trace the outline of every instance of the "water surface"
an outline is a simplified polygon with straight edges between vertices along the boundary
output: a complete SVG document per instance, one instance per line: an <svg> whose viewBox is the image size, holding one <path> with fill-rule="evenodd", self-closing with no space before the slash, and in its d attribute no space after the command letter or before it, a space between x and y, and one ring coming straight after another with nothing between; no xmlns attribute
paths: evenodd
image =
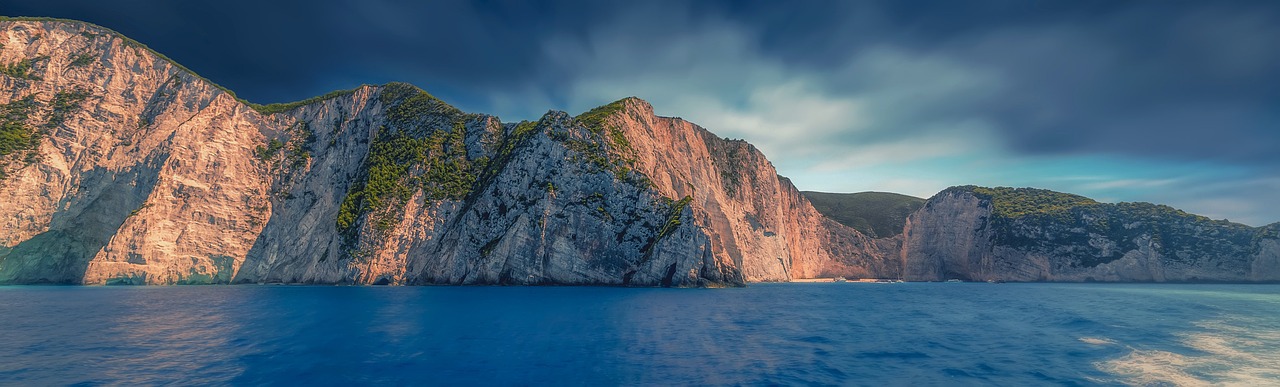
<svg viewBox="0 0 1280 387"><path fill-rule="evenodd" d="M0 384L349 384L562 384L581 385L753 384L912 385L1255 384L1277 383L1280 373L1280 285L939 284L819 284L761 284L739 289L644 289L572 287L339 287L311 286L91 287L0 287Z"/></svg>

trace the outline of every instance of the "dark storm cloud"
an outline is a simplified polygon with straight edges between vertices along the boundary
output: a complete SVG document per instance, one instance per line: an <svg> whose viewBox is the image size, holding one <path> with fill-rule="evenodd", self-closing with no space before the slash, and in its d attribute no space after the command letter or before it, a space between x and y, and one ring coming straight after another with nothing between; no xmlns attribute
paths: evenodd
<svg viewBox="0 0 1280 387"><path fill-rule="evenodd" d="M557 88L583 69L555 62L542 47L551 36L586 37L633 14L650 19L632 25L633 42L652 45L670 44L702 22L724 20L744 29L762 56L782 61L794 71L825 73L828 86L858 89L867 80L840 70L858 54L878 47L945 55L949 60L1001 76L1000 88L962 101L936 101L938 118L978 117L991 121L1014 150L1034 154L1104 152L1280 165L1274 144L1280 143L1280 8L1269 2L953 2L808 2L781 6L773 2L735 2L647 3L557 2L532 5L524 2L260 1L180 2L162 1L96 2L46 0L5 4L0 10L9 15L41 15L81 19L111 27L150 45L255 102L294 100L357 84L402 80L421 84L438 93L472 102L516 88L538 88L553 105L570 97ZM664 20L663 12L686 16ZM906 127L893 132L907 135L914 128Z"/></svg>
<svg viewBox="0 0 1280 387"><path fill-rule="evenodd" d="M1275 116L1280 88L1280 52L1280 16L1272 9L1163 8L1171 2L1128 9L1077 23L1060 22L1047 25L994 32L974 38L974 47L956 54L999 70L1008 77L1007 87L989 107L987 114L995 119L1015 149L1030 153L1117 153L1168 158L1253 163L1280 167L1280 157L1275 152L1280 140L1280 123Z"/></svg>
<svg viewBox="0 0 1280 387"><path fill-rule="evenodd" d="M950 120L974 116L991 122L1012 150L1026 154L1126 154L1182 160L1208 160L1280 167L1280 5L1273 2L986 2L906 2L865 3L849 2L784 11L758 9L738 10L739 16L758 28L762 49L796 67L827 74L827 86L855 91L874 80L839 71L869 49L880 47L944 57L960 67L980 70L999 78L976 95L940 101L921 101L937 104L923 113ZM912 124L891 131L897 134L910 134Z"/></svg>
<svg viewBox="0 0 1280 387"><path fill-rule="evenodd" d="M534 80L540 68L540 39L544 34L581 33L582 20L589 20L593 2L561 7L539 7L523 2L298 1L220 1L216 2L148 1L115 2L45 0L2 3L0 14L15 16L47 16L83 20L109 27L138 40L253 101L274 102L295 100L364 83L406 81L434 87L432 91L451 90L465 98L484 94L495 87Z"/></svg>

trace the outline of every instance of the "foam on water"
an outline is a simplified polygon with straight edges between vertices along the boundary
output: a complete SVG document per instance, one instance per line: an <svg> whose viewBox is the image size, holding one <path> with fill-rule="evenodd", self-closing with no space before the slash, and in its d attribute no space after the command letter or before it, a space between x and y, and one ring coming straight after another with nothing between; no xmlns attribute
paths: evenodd
<svg viewBox="0 0 1280 387"><path fill-rule="evenodd" d="M1096 345L1113 345L1116 343L1109 339L1104 338L1088 337L1082 337L1078 340L1087 344Z"/></svg>
<svg viewBox="0 0 1280 387"><path fill-rule="evenodd" d="M1144 349L1128 346L1129 353L1118 358L1096 363L1100 370L1118 376L1116 381L1137 385L1158 385L1203 386L1211 385L1256 386L1280 385L1280 332L1273 319L1234 316L1227 318L1201 321L1194 324L1202 331L1178 333L1180 343L1186 346L1186 351ZM1115 344L1107 340L1091 339L1090 343Z"/></svg>

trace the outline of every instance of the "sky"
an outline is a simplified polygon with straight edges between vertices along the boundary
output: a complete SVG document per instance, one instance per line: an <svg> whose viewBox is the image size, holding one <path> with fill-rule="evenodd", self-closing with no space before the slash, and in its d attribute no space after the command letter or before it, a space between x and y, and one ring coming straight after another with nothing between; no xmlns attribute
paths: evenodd
<svg viewBox="0 0 1280 387"><path fill-rule="evenodd" d="M724 137L745 139L755 145L801 189L832 192L886 191L928 197L951 185L1027 186L1081 194L1102 201L1142 201L1166 204L1197 214L1258 226L1280 221L1280 1L926 1L538 1L248 1L130 1L0 0L0 15L61 17L92 22L126 34L255 103L287 102L364 84L407 81L466 111L493 114L506 121L536 119L550 109L577 113L632 95L649 101L659 115L682 117Z"/></svg>

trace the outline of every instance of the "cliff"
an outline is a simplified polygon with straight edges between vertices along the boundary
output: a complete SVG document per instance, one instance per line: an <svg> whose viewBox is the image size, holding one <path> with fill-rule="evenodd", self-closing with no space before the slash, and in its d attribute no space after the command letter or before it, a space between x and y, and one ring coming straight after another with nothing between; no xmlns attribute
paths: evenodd
<svg viewBox="0 0 1280 387"><path fill-rule="evenodd" d="M0 19L0 86L4 117L0 160L0 283L170 284L197 283L506 284L594 284L640 286L718 286L826 275L895 276L898 241L877 241L825 218L749 143L722 139L684 120L656 116L646 102L630 97L577 116L551 111L536 122L502 123L497 117L463 112L408 84L365 86L291 104L253 105L139 44L102 27L67 20Z"/></svg>
<svg viewBox="0 0 1280 387"><path fill-rule="evenodd" d="M100 27L73 21L0 18L0 253L0 284L49 283L116 284L300 283L351 284L570 284L636 286L733 286L754 282L830 277L1036 281L1280 281L1280 224L1257 228L1207 219L1162 206L1139 203L1103 204L1082 197L1040 190L953 186L925 202L899 195L827 195L810 193L832 217L825 216L750 143L722 138L683 119L658 116L646 101L629 97L578 115L552 111L533 122L502 122L498 117L462 111L413 86L399 83L359 87L289 104L252 105L137 42Z"/></svg>
<svg viewBox="0 0 1280 387"><path fill-rule="evenodd" d="M260 183L268 179L267 170L250 156L254 147L272 132L272 123L228 94L135 43L107 30L77 23L0 20L0 65L0 105L4 111L5 149L0 158L0 264L0 283L140 281L155 283L205 282L224 277L244 258L269 214L269 198Z"/></svg>
<svg viewBox="0 0 1280 387"><path fill-rule="evenodd" d="M1047 281L1087 282L1265 282L1280 281L1280 224L1257 228L1224 221L1217 221L1151 203L1100 203L1081 196L1036 189L990 188L968 186L948 188L930 199L907 220L902 256L905 279L921 281L960 280Z"/></svg>

